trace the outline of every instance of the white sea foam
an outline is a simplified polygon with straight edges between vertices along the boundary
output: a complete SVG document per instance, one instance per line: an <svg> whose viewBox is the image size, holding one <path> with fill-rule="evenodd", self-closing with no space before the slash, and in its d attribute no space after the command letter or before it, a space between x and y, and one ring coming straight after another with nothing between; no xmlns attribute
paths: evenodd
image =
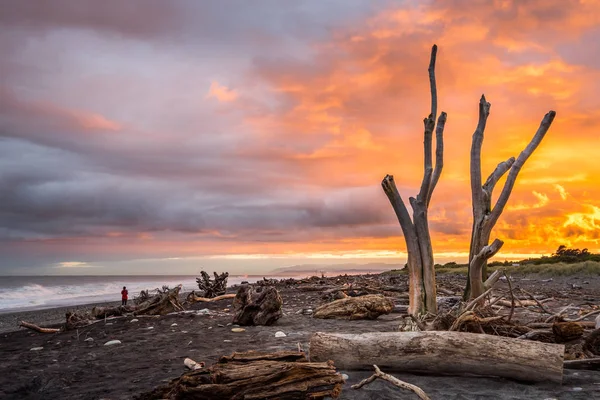
<svg viewBox="0 0 600 400"><path fill-rule="evenodd" d="M172 287L182 284L182 292L187 292L198 289L194 276L178 277L135 277L131 276L125 277L112 276L108 277L70 277L22 277L8 278L0 277L0 312L41 309L52 307L77 305L108 301L120 301L121 297L120 293L123 286L127 286L129 293L129 298L132 299L139 294L141 290L148 290L152 291L165 285ZM245 280L256 281L256 279L233 276L228 279L228 286L238 284Z"/></svg>

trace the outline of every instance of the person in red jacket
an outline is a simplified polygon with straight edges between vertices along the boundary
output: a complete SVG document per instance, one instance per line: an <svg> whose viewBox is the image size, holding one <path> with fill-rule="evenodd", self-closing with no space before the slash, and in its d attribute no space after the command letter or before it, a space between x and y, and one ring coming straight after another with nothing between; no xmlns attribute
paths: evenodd
<svg viewBox="0 0 600 400"><path fill-rule="evenodd" d="M127 304L128 296L128 292L125 286L124 285L122 292L121 290L122 300L122 304L123 306Z"/></svg>

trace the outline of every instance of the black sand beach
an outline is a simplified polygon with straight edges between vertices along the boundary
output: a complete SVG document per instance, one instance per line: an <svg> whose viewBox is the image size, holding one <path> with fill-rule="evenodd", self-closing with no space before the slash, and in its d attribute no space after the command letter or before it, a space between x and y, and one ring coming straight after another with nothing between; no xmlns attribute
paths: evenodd
<svg viewBox="0 0 600 400"><path fill-rule="evenodd" d="M310 337L315 332L359 333L377 331L396 331L400 316L393 313L372 321L319 320L301 313L302 309L313 308L324 302L319 293L300 291L294 288L280 289L284 302L284 316L273 326L246 327L246 332L231 332L231 299L212 303L196 303L191 308L194 312L158 317L133 317L108 319L79 330L50 334L43 334L23 329L15 330L20 319L46 326L63 322L66 308L0 315L0 327L5 332L0 335L0 399L130 399L178 376L186 370L182 362L186 357L212 364L221 356L237 351L254 350L267 351L296 350L299 344L307 350ZM431 376L401 373L392 373L397 377L421 387L434 399L600 399L600 371L585 371L565 370L563 386L549 383L530 384L501 379L473 377ZM517 284L532 291L554 292L557 298L562 291L570 297L561 302L588 302L600 296L600 277L571 278L566 277L543 283L538 278L517 280ZM340 371L349 375L340 399L372 399L417 398L414 394L401 390L379 380L357 391L349 387L370 375L371 371ZM121 340L121 344L109 346L103 344L114 339ZM274 337L277 331L283 331L287 337ZM459 284L462 277L451 277ZM571 289L575 281L580 289Z"/></svg>

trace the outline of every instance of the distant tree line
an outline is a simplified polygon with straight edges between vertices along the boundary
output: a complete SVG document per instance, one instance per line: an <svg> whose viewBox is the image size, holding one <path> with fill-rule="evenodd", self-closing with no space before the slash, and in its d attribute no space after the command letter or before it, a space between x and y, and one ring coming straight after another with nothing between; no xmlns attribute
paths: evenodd
<svg viewBox="0 0 600 400"><path fill-rule="evenodd" d="M551 264L562 263L569 264L587 261L596 261L600 262L600 254L590 253L587 248L582 249L574 248L569 248L564 245L560 245L556 251L550 256L543 256L539 258L530 258L518 261L494 261L487 264L491 267L511 266L515 264L523 265L527 264L532 265ZM454 268L465 267L468 265L453 262L442 264L436 264L436 268Z"/></svg>

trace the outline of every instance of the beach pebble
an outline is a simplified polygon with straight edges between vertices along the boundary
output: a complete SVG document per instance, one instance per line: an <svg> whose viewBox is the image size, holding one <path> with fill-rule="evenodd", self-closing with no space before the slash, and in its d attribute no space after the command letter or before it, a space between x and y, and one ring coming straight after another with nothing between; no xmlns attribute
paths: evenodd
<svg viewBox="0 0 600 400"><path fill-rule="evenodd" d="M140 321L137 319L134 319L130 320L130 323L136 322Z"/></svg>
<svg viewBox="0 0 600 400"><path fill-rule="evenodd" d="M231 326L232 324L233 323L229 323L225 326Z"/></svg>
<svg viewBox="0 0 600 400"><path fill-rule="evenodd" d="M43 349L43 347L33 347L35 348L31 348L30 351L38 351Z"/></svg>
<svg viewBox="0 0 600 400"><path fill-rule="evenodd" d="M600 315L598 315L595 320L595 329L600 329Z"/></svg>
<svg viewBox="0 0 600 400"><path fill-rule="evenodd" d="M229 308L225 308L224 307L223 312L228 312L231 310Z"/></svg>
<svg viewBox="0 0 600 400"><path fill-rule="evenodd" d="M283 332L281 331L277 331L275 334L276 339L277 338L284 337L288 336Z"/></svg>
<svg viewBox="0 0 600 400"><path fill-rule="evenodd" d="M584 389L580 387L575 387L571 389L573 390L571 391L581 391Z"/></svg>
<svg viewBox="0 0 600 400"><path fill-rule="evenodd" d="M210 310L206 308L204 309L199 310L198 309L197 314L205 315L209 315L210 314Z"/></svg>
<svg viewBox="0 0 600 400"><path fill-rule="evenodd" d="M232 340L223 340L223 342L227 342L228 343L232 342Z"/></svg>
<svg viewBox="0 0 600 400"><path fill-rule="evenodd" d="M178 324L176 323L171 324L172 328L174 326L178 326Z"/></svg>
<svg viewBox="0 0 600 400"><path fill-rule="evenodd" d="M236 333L245 332L245 330L246 329L242 328L236 327L238 328L232 328L231 331Z"/></svg>
<svg viewBox="0 0 600 400"><path fill-rule="evenodd" d="M87 338L83 341L87 342L91 342L95 340L94 339L90 337Z"/></svg>
<svg viewBox="0 0 600 400"><path fill-rule="evenodd" d="M218 327L224 327L224 325L222 324L218 324Z"/></svg>
<svg viewBox="0 0 600 400"><path fill-rule="evenodd" d="M345 381L349 379L349 376L346 374L342 374L342 377Z"/></svg>
<svg viewBox="0 0 600 400"><path fill-rule="evenodd" d="M114 324L110 322L106 322L108 323L105 323L105 325L112 325Z"/></svg>
<svg viewBox="0 0 600 400"><path fill-rule="evenodd" d="M111 340L107 342L103 345L105 346L109 346L119 344L121 344L121 341L119 340Z"/></svg>
<svg viewBox="0 0 600 400"><path fill-rule="evenodd" d="M206 329L212 329L214 327L210 326Z"/></svg>

